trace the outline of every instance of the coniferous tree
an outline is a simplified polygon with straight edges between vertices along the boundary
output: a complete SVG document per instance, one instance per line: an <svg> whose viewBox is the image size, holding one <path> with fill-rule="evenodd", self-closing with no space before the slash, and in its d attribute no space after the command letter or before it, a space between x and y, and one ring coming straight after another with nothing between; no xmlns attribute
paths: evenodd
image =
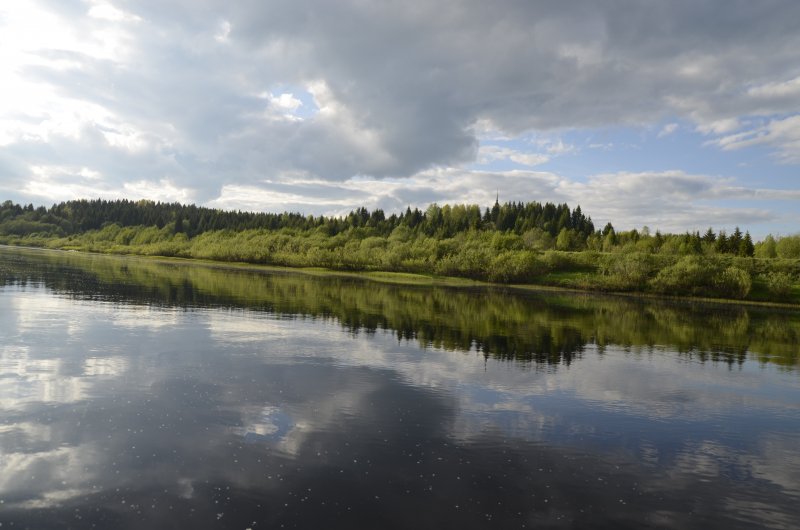
<svg viewBox="0 0 800 530"><path fill-rule="evenodd" d="M715 249L717 253L725 253L729 252L729 240L727 236L725 231L720 231L717 238L715 245Z"/></svg>
<svg viewBox="0 0 800 530"><path fill-rule="evenodd" d="M737 254L739 252L740 246L743 240L743 235L739 227L737 225L734 231L731 235L728 242L728 252L733 254Z"/></svg>
<svg viewBox="0 0 800 530"><path fill-rule="evenodd" d="M739 246L738 253L739 256L748 257L753 257L755 248L751 237L748 230L744 236Z"/></svg>

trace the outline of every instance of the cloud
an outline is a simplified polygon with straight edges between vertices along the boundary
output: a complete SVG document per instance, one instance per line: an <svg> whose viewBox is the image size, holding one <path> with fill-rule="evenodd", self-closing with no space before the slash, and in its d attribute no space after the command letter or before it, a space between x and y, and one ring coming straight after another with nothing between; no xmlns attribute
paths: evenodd
<svg viewBox="0 0 800 530"><path fill-rule="evenodd" d="M511 161L518 164L531 167L545 163L551 158L547 155L536 153L531 153L521 152L510 148L493 145L480 146L477 162L480 164L488 164L494 161Z"/></svg>
<svg viewBox="0 0 800 530"><path fill-rule="evenodd" d="M168 202L190 203L193 199L193 193L191 189L178 187L166 178L158 181L141 179L124 182L118 187L109 184L103 175L87 167L77 167L51 165L47 166L33 166L29 175L15 184L22 193L43 203L50 204L61 201L91 197L112 200L123 196L130 199L147 199Z"/></svg>
<svg viewBox="0 0 800 530"><path fill-rule="evenodd" d="M738 129L742 126L741 122L735 118L728 118L700 123L696 129L703 134L715 134L717 135L729 133Z"/></svg>
<svg viewBox="0 0 800 530"><path fill-rule="evenodd" d="M491 10L478 0L431 3L416 0L366 4L362 2L218 1L122 2L71 4L43 1L29 6L4 8L9 27L40 25L35 38L18 30L3 40L4 54L15 56L12 76L16 97L3 113L5 120L13 107L36 125L58 122L57 110L81 104L101 109L107 123L127 126L144 137L162 139L150 147L150 160L170 158L179 162L185 176L149 174L145 178L175 178L200 190L199 197L213 198L223 185L246 184L282 171L310 171L325 179L341 180L364 173L378 177L406 176L432 167L470 163L477 154L476 124L486 123L511 136L527 131L648 123L670 115L684 116L719 134L730 130L706 124L728 123L750 114L797 111L797 58L800 36L791 22L800 16L800 4L778 1L771 10L742 2L719 16L721 4L681 1L662 6L632 2L583 2L569 6L507 1ZM311 87L321 106L314 118L291 123L265 119L259 95L285 83ZM3 141L18 150L31 146L30 132L16 126ZM96 120L84 113L71 122L78 131L90 131ZM53 58L52 51L70 52L69 64ZM33 164L43 164L45 153L32 152ZM71 137L85 143L91 137L73 132ZM26 88L48 89L28 98ZM521 155L522 164L538 163ZM68 133L51 127L49 134Z"/></svg>
<svg viewBox="0 0 800 530"><path fill-rule="evenodd" d="M675 123L668 123L661 129L657 136L660 138L668 136L672 134L678 130L679 124Z"/></svg>
<svg viewBox="0 0 800 530"><path fill-rule="evenodd" d="M631 228L646 225L670 232L680 232L714 226L719 227L752 226L780 219L781 215L766 204L745 207L725 203L745 199L752 201L782 200L791 201L800 200L800 190L785 190L752 188L737 186L729 179L697 174L688 174L681 171L661 172L628 172L601 174L590 177L587 182L562 181L561 192L571 198L571 202L580 204L586 213L591 213L596 222L612 221L616 227Z"/></svg>
<svg viewBox="0 0 800 530"><path fill-rule="evenodd" d="M224 43L228 42L228 38L230 34L232 27L229 21L226 20L220 23L219 28L217 32L214 36L214 38L217 42Z"/></svg>
<svg viewBox="0 0 800 530"><path fill-rule="evenodd" d="M296 98L290 93L283 93L278 96L272 94L268 94L268 98L272 106L287 111L295 111L302 105L302 101Z"/></svg>
<svg viewBox="0 0 800 530"><path fill-rule="evenodd" d="M771 120L765 125L748 129L744 131L720 137L709 142L725 150L735 150L757 145L768 145L777 149L777 156L782 162L792 164L800 163L800 115L796 115L785 118Z"/></svg>
<svg viewBox="0 0 800 530"><path fill-rule="evenodd" d="M787 81L780 81L767 83L762 85L753 87L748 90L748 95L755 98L760 98L766 100L770 100L774 98L795 98L800 97L800 76Z"/></svg>
<svg viewBox="0 0 800 530"><path fill-rule="evenodd" d="M666 123L657 138L696 129L710 148L726 152L764 145L784 164L800 164L800 64L797 59L800 37L792 21L800 19L800 3L778 0L769 9L747 3L675 1L663 6L645 3L580 0L570 5L505 1L490 8L476 0L362 2L175 0L65 2L41 0L0 7L0 83L5 89L0 105L0 193L11 199L47 203L79 197L140 198L201 203L215 207L339 214L361 205L390 211L437 202L492 203L498 190L502 200L540 200L579 204L598 221L611 220L622 228L647 224L666 230L685 230L696 226L769 223L782 216L766 203L796 197L794 190L763 189L745 177L736 182L686 171L623 170L626 164L583 168L573 160L614 148L603 134L582 152L570 132ZM520 168L515 171L489 171L492 161ZM532 171L546 162L555 171ZM734 201L762 201L745 208Z"/></svg>
<svg viewBox="0 0 800 530"><path fill-rule="evenodd" d="M575 152L578 149L573 145L569 144L565 144L561 139L555 140L557 141L546 140L542 142L536 142L540 145L544 147L549 154L556 155L561 155Z"/></svg>
<svg viewBox="0 0 800 530"><path fill-rule="evenodd" d="M89 17L104 19L115 22L137 22L142 21L140 17L125 12L108 3L93 1L91 1L92 6L87 13Z"/></svg>

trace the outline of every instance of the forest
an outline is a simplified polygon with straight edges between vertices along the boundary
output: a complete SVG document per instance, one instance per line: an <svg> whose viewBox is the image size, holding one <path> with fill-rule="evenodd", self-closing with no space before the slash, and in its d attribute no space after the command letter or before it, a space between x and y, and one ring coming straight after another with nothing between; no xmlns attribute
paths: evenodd
<svg viewBox="0 0 800 530"><path fill-rule="evenodd" d="M770 235L758 242L741 229L669 234L647 228L616 231L610 222L599 229L578 205L572 210L567 204L507 202L483 209L476 205L431 205L425 210L408 208L397 215L359 207L345 216L306 216L299 213L262 213L222 210L176 203L100 199L61 202L50 207L14 204L11 200L0 204L0 243L106 253L150 255L295 267L313 267L344 271L377 271L447 276L500 283L544 285L592 290L800 303L800 235L777 237Z"/></svg>

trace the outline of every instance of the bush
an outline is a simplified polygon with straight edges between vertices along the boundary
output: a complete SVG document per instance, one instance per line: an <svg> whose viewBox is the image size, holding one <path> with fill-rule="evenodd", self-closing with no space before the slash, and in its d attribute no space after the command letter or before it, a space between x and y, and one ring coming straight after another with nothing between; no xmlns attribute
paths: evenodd
<svg viewBox="0 0 800 530"><path fill-rule="evenodd" d="M50 237L63 237L65 234L62 228L56 225L52 224L35 221L30 221L22 219L16 219L3 222L0 226L0 234L23 236L37 234Z"/></svg>
<svg viewBox="0 0 800 530"><path fill-rule="evenodd" d="M606 256L602 261L599 266L600 271L603 275L608 277L608 283L610 288L627 290L640 288L646 284L654 269L654 261L651 255L640 253L631 253Z"/></svg>
<svg viewBox="0 0 800 530"><path fill-rule="evenodd" d="M778 257L783 258L795 259L800 258L800 235L794 235L792 236L784 236L777 241L776 250Z"/></svg>
<svg viewBox="0 0 800 530"><path fill-rule="evenodd" d="M435 273L448 276L462 276L474 279L484 280L488 279L488 271L492 269L492 264L496 258L493 258L491 250L472 245L462 248L456 253L445 256L436 262L434 268Z"/></svg>
<svg viewBox="0 0 800 530"><path fill-rule="evenodd" d="M594 266L589 265L586 257L590 258L590 261L596 258L596 253L591 253L592 255L588 256L589 253L578 253L557 251L546 251L542 257L544 263L550 271L573 272L593 270ZM587 256L582 255L587 254Z"/></svg>
<svg viewBox="0 0 800 530"><path fill-rule="evenodd" d="M766 284L769 293L779 298L786 298L790 294L793 283L793 279L790 274L783 272L770 272L761 276Z"/></svg>
<svg viewBox="0 0 800 530"><path fill-rule="evenodd" d="M552 249L555 244L552 236L547 232L539 228L533 228L523 233L521 237L524 245L527 249L543 251Z"/></svg>
<svg viewBox="0 0 800 530"><path fill-rule="evenodd" d="M748 295L752 286L752 281L749 273L742 269L734 266L730 266L714 276L714 285L716 294L731 298L742 299Z"/></svg>
<svg viewBox="0 0 800 530"><path fill-rule="evenodd" d="M495 282L507 283L516 282L522 282L530 280L536 276L546 273L548 269L545 263L537 259L536 254L530 251L519 251L515 252L504 252L495 257L492 261L489 271L488 280Z"/></svg>
<svg viewBox="0 0 800 530"><path fill-rule="evenodd" d="M673 265L663 268L649 283L654 291L666 294L711 294L712 277L717 271L715 264L698 256L685 256Z"/></svg>

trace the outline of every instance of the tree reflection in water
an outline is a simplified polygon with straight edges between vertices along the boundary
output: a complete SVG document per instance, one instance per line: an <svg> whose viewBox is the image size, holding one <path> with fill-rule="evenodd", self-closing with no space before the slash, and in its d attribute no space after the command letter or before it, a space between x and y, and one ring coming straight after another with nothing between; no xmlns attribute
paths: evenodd
<svg viewBox="0 0 800 530"><path fill-rule="evenodd" d="M689 359L740 365L749 358L795 370L800 362L800 312L751 306L592 295L580 293L524 292L492 287L459 288L395 284L338 275L324 275L278 270L252 270L184 262L174 263L134 258L14 249L3 249L4 259L0 268L0 285L38 283L55 291L75 297L139 304L185 308L206 307L233 307L267 312L286 318L334 319L352 333L372 333L380 329L391 331L400 339L452 351L469 351L474 348L488 357L545 367L572 363L584 354L587 344L596 345L599 353L612 344L641 353L669 347Z"/></svg>

